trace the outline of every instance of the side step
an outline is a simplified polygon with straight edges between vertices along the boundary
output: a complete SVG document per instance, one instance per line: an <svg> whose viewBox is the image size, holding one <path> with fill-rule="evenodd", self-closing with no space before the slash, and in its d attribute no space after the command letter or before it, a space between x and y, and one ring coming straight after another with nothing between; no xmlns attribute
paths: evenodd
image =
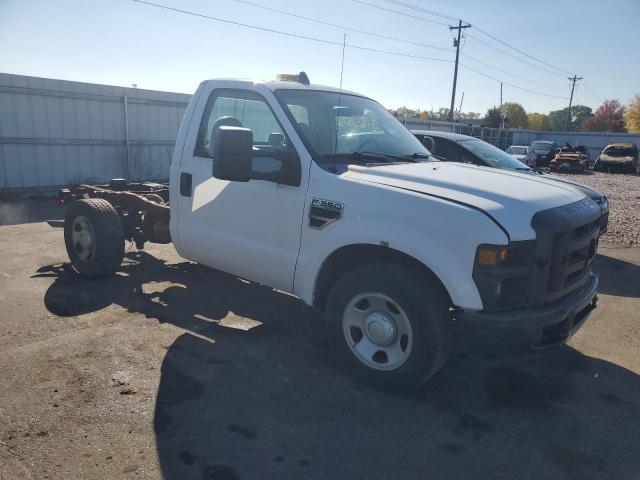
<svg viewBox="0 0 640 480"><path fill-rule="evenodd" d="M64 228L65 221L63 220L47 220L46 222L48 223L50 227L57 228Z"/></svg>

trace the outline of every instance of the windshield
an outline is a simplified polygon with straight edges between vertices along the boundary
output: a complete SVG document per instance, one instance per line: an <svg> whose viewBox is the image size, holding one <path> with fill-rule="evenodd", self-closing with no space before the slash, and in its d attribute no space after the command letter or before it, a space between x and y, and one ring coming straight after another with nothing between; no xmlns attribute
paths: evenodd
<svg viewBox="0 0 640 480"><path fill-rule="evenodd" d="M531 147L535 150L550 151L551 148L551 144L543 142L533 142Z"/></svg>
<svg viewBox="0 0 640 480"><path fill-rule="evenodd" d="M311 90L282 89L275 91L275 95L297 124L297 130L318 161L334 161L336 157L344 156L352 163L370 161L373 156L379 156L375 163L380 162L416 161L402 157L427 158L430 154L417 138L379 104L373 100L353 95ZM360 158L353 153L370 155Z"/></svg>
<svg viewBox="0 0 640 480"><path fill-rule="evenodd" d="M511 154L518 155L526 155L527 153L527 147L519 146L511 146L510 148L509 146L509 151Z"/></svg>
<svg viewBox="0 0 640 480"><path fill-rule="evenodd" d="M635 149L628 147L610 147L605 150L604 154L611 156L618 157L635 156Z"/></svg>
<svg viewBox="0 0 640 480"><path fill-rule="evenodd" d="M458 142L460 146L471 152L491 166L496 168L516 170L530 170L525 164L498 148L488 143L478 139L472 139Z"/></svg>

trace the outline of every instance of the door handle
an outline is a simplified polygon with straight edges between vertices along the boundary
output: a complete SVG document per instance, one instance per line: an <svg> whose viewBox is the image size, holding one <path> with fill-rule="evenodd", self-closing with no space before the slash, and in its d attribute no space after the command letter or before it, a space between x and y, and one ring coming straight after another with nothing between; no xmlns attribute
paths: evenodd
<svg viewBox="0 0 640 480"><path fill-rule="evenodd" d="M192 174L183 172L180 177L180 195L187 197L192 197Z"/></svg>

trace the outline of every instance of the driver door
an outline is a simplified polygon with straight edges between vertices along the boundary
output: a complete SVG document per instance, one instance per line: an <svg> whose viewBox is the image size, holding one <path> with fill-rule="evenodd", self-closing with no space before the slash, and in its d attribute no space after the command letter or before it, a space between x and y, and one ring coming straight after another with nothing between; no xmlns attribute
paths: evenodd
<svg viewBox="0 0 640 480"><path fill-rule="evenodd" d="M252 281L287 291L292 291L294 270L298 252L304 204L304 189L299 186L284 185L268 180L252 180L248 182L231 182L212 177L212 158L215 129L222 125L241 126L252 130L254 146L262 155L253 158L252 169L263 173L279 171L283 162L276 160L278 150L292 152L294 148L269 104L259 93L249 90L215 89L209 94L200 122L197 138L193 135L188 139L180 169L181 184L183 178L190 178L188 188L181 189L179 200L180 243L189 257L203 264ZM275 152L271 158L267 152Z"/></svg>

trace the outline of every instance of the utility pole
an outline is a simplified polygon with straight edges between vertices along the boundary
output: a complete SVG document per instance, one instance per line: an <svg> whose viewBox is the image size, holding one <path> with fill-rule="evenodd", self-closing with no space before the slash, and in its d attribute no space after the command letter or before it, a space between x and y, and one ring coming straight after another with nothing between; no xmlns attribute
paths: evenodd
<svg viewBox="0 0 640 480"><path fill-rule="evenodd" d="M456 48L456 52L454 74L452 93L451 103L448 118L449 116L449 121L453 121L453 115L455 104L455 100L457 79L459 58L460 42L461 35L462 29L469 28L472 26L468 24L463 26L462 24L462 20L459 20L459 25L456 27L449 26L449 30L457 30L457 40L454 39L454 45Z"/></svg>
<svg viewBox="0 0 640 480"><path fill-rule="evenodd" d="M571 110L575 87L576 83L578 80L582 80L583 77L577 77L575 74L574 77L570 77L568 78L572 83L571 93L570 97L569 106L569 110L567 120L567 124L566 128L568 129L570 123L572 119L572 115Z"/></svg>

